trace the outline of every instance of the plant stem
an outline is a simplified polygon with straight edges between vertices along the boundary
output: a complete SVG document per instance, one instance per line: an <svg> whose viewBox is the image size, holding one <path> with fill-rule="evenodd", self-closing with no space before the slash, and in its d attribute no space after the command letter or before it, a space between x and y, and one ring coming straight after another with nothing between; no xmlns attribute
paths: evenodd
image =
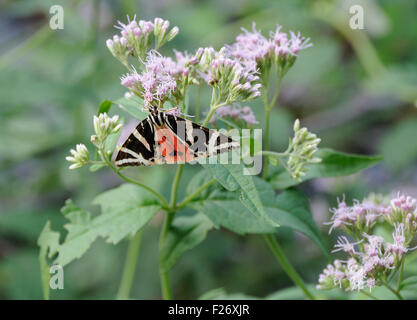
<svg viewBox="0 0 417 320"><path fill-rule="evenodd" d="M265 130L264 143L264 147L267 151L269 148L269 141L270 115L270 111L271 109L267 107L266 109L265 107ZM263 178L266 179L268 176L268 170L269 162L267 157L264 158Z"/></svg>
<svg viewBox="0 0 417 320"><path fill-rule="evenodd" d="M193 193L184 199L181 203L176 206L176 210L178 210L182 208L199 195L202 191L206 189L218 180L215 179L215 177L207 182L199 188Z"/></svg>
<svg viewBox="0 0 417 320"><path fill-rule="evenodd" d="M176 211L176 205L178 189L179 183L182 175L184 164L179 164L177 168L176 174L173 181L171 192L170 204L166 214L163 226L161 232L159 242L159 250L161 253L165 240L166 236L174 218ZM170 300L172 297L168 272L163 270L160 265L160 277L162 296L164 300Z"/></svg>
<svg viewBox="0 0 417 320"><path fill-rule="evenodd" d="M374 296L366 291L364 290L360 290L362 294L363 294L369 297L374 300L380 300Z"/></svg>
<svg viewBox="0 0 417 320"><path fill-rule="evenodd" d="M170 205L170 209L171 209L175 208L177 199L178 186L181 178L184 166L184 164L179 164L177 169L176 174L173 181L171 192Z"/></svg>
<svg viewBox="0 0 417 320"><path fill-rule="evenodd" d="M198 123L199 119L199 111L200 97L201 85L198 85L197 89L197 93L195 105L195 122Z"/></svg>
<svg viewBox="0 0 417 320"><path fill-rule="evenodd" d="M212 117L214 113L218 108L227 104L227 102L224 102L217 105L211 106L209 112L202 125L202 126L206 126L208 122L209 122Z"/></svg>
<svg viewBox="0 0 417 320"><path fill-rule="evenodd" d="M398 279L397 288L397 292L400 292L401 282L402 282L404 266L405 262L405 256L403 256L402 259L400 267L400 271Z"/></svg>
<svg viewBox="0 0 417 320"><path fill-rule="evenodd" d="M304 282L293 267L288 260L279 244L275 238L273 234L265 234L264 237L269 246L270 249L282 267L285 272L298 287L303 291L307 298L312 299L310 300L315 300L314 295L309 291Z"/></svg>
<svg viewBox="0 0 417 320"><path fill-rule="evenodd" d="M119 177L127 182L134 184L149 191L150 192L157 198L158 198L163 206L164 207L168 207L168 204L162 195L161 195L150 187L143 184L137 181L127 177L122 174L116 169L114 171Z"/></svg>
<svg viewBox="0 0 417 320"><path fill-rule="evenodd" d="M404 300L404 299L399 292L391 287L388 283L385 282L383 283L385 287L391 291L399 300Z"/></svg>
<svg viewBox="0 0 417 320"><path fill-rule="evenodd" d="M145 189L151 193L157 198L158 198L162 205L165 209L169 206L167 202L162 195L161 195L150 187L143 184L137 181L127 177L121 173L120 172L112 163L106 156L104 151L101 147L99 150L100 155L103 160L120 178L129 183L135 184L136 185L144 189Z"/></svg>
<svg viewBox="0 0 417 320"><path fill-rule="evenodd" d="M264 92L264 99L263 97L265 112L265 128L264 145L263 149L268 150L269 148L269 142L270 120L270 112L272 108L275 104L278 98L280 90L281 83L283 76L282 74L279 74L273 98L270 102L268 100L269 90L267 86ZM264 159L263 173L262 175L264 179L267 179L268 175L269 163L267 158Z"/></svg>
<svg viewBox="0 0 417 320"><path fill-rule="evenodd" d="M160 270L160 278L161 284L162 296L164 300L171 300L172 298L170 285L169 276L168 272L163 272L165 271Z"/></svg>
<svg viewBox="0 0 417 320"><path fill-rule="evenodd" d="M128 299L133 282L137 264L140 248L142 236L142 231L138 231L132 239L130 240L127 252L123 273L118 292L116 298L119 300L124 299Z"/></svg>

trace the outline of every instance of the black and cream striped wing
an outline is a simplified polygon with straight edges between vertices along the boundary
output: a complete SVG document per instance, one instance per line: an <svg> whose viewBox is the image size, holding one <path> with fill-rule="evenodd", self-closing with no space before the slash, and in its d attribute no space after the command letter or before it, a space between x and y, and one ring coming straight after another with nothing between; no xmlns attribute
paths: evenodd
<svg viewBox="0 0 417 320"><path fill-rule="evenodd" d="M147 117L139 123L120 148L116 157L115 162L118 167L147 165L153 165L155 162L155 128L149 117Z"/></svg>
<svg viewBox="0 0 417 320"><path fill-rule="evenodd" d="M216 130L209 129L193 122L167 113L165 119L167 129L168 128L176 135L179 140L193 151L196 158L207 158L230 150L234 148L239 148L239 143Z"/></svg>

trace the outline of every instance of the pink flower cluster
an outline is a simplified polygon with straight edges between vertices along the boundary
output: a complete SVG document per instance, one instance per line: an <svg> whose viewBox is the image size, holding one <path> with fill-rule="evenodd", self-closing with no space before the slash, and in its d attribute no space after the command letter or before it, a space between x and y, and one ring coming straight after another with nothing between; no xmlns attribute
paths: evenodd
<svg viewBox="0 0 417 320"><path fill-rule="evenodd" d="M408 250L398 237L403 235L402 226L398 224L393 235L394 239L394 243L390 243L386 241L380 236L363 234L363 239L351 244L345 236L339 237L338 243L335 246L334 252L342 250L351 256L347 261L335 260L333 264L327 266L319 277L318 289L330 289L336 287L342 288L346 290L361 290L367 287L371 289L389 274L393 268L397 266L403 255ZM359 245L359 249L354 248Z"/></svg>
<svg viewBox="0 0 417 320"><path fill-rule="evenodd" d="M228 106L223 106L217 109L215 113L216 117L231 117L232 119L239 120L239 119L244 121L247 125L254 125L259 123L256 119L256 118L252 110L249 106L241 107L236 105L232 106L233 105L226 105ZM216 119L214 115L210 121L210 122L214 123Z"/></svg>
<svg viewBox="0 0 417 320"><path fill-rule="evenodd" d="M343 251L351 256L347 261L336 260L325 268L319 278L318 289L329 289L339 287L348 290L361 290L365 288L371 289L375 286L385 282L388 276L398 268L405 254L411 250L409 246L417 233L416 222L417 218L416 199L409 196L399 194L390 201L373 196L361 202L355 201L353 206L347 206L345 201L339 201L337 208L331 210L333 214L330 230L340 228L355 238L356 242L350 242L346 236L340 236L332 252ZM392 241L372 234L373 228L376 224L387 222L393 226Z"/></svg>
<svg viewBox="0 0 417 320"><path fill-rule="evenodd" d="M175 61L169 57L162 56L155 50L150 51L147 56L144 66L144 71L139 74L136 70L123 76L121 79L121 84L129 89L136 94L142 97L147 103L151 103L155 101L163 101L167 99L169 95L174 93L178 86L178 81L180 77L189 75L190 70L190 66L197 64L202 53L202 49L199 49L195 55L191 56L186 53L175 51L177 61Z"/></svg>
<svg viewBox="0 0 417 320"><path fill-rule="evenodd" d="M254 21L252 27L252 33L242 28L243 33L238 35L235 43L227 47L229 53L238 59L249 62L263 63L269 58L286 58L290 56L295 56L302 50L312 46L309 38L303 38L299 32L297 34L291 31L290 32L290 38L287 33L281 31L282 27L278 25L275 31L270 32L269 38L267 38L260 33L257 29Z"/></svg>
<svg viewBox="0 0 417 320"><path fill-rule="evenodd" d="M155 52L150 52L147 57L145 64L145 70L140 74L135 70L131 73L124 75L121 79L121 84L140 96L143 97L146 102L150 103L156 100L162 100L176 89L177 85L174 77L171 72L176 68L176 64L169 58L161 56Z"/></svg>
<svg viewBox="0 0 417 320"><path fill-rule="evenodd" d="M255 65L248 65L228 55L224 47L217 51L210 47L209 48L205 48L198 66L198 72L201 78L211 86L218 88L218 101L222 101L228 103L232 103L239 100L243 101L252 99L260 96L260 90L261 84L255 82L259 80Z"/></svg>
<svg viewBox="0 0 417 320"><path fill-rule="evenodd" d="M117 26L114 26L120 30L120 35L114 35L112 39L107 39L106 44L111 53L124 64L127 65L127 56L131 54L135 55L140 58L144 59L154 39L154 46L156 50L166 42L172 40L177 35L179 31L178 27L174 27L168 33L169 25L170 25L169 21L159 18L155 18L154 22L142 20L136 21L136 15L131 21L129 16L127 25L119 21Z"/></svg>
<svg viewBox="0 0 417 320"><path fill-rule="evenodd" d="M347 206L345 200L339 201L338 199L338 207L330 210L333 214L330 222L326 223L331 225L329 232L330 234L334 228L344 228L354 232L359 231L359 232L366 231L373 227L379 217L388 210L383 204L376 203L370 199L365 199L361 202L354 200L353 206Z"/></svg>

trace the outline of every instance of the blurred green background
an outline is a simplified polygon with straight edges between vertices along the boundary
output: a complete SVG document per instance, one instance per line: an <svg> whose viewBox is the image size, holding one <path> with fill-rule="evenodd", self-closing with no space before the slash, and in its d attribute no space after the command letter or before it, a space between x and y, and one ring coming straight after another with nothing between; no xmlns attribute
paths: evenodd
<svg viewBox="0 0 417 320"><path fill-rule="evenodd" d="M82 142L89 146L89 137L92 131L92 119L102 99L116 100L125 94L118 78L126 71L107 51L104 41L115 33L113 26L117 20L126 21L126 14L152 20L159 16L180 27L180 34L163 49L163 54L172 54L172 49L193 51L202 46L220 47L225 43L232 43L242 27L250 28L253 20L265 35L278 23L284 26L284 31L295 30L312 39L315 46L301 53L294 67L284 79L279 104L272 112L272 149L278 151L285 147L295 117L323 139L322 145L341 151L365 154L381 154L385 159L380 165L350 177L334 179L321 179L302 184L302 189L309 195L314 218L325 235L329 229L321 224L329 218L328 209L336 203L336 197L345 194L347 199L362 198L372 191L386 193L398 190L417 196L417 4L415 0L348 1L206 0L111 1L1 0L0 6L0 299L42 299L38 257L37 238L47 219L51 220L53 229L62 231L64 219L59 210L69 197L82 206L89 208L91 199L102 191L122 183L111 171L103 170L92 174L85 169L70 172L65 157L76 143ZM265 243L257 236L238 236L225 230L210 232L207 240L183 256L172 272L173 297L187 299L196 298L213 289L222 288L229 293L240 293L249 296L277 298L302 298L267 250ZM65 289L52 291L52 299L113 299L118 288L127 245L126 240L115 247L98 240L84 257L65 268ZM158 299L160 295L157 261L157 241L161 220L159 215L144 232L143 243L131 296L140 299ZM308 283L314 285L326 261L316 246L307 239L282 227L278 236L294 265ZM139 179L166 193L174 172L173 168L137 168L132 171ZM365 11L365 30L350 30L346 22L349 6L355 3L363 4ZM58 3L64 7L64 30L49 29L49 7ZM249 102L262 124L263 109L260 101ZM193 175L195 169L189 168L183 177L184 181ZM408 271L417 274L417 265L413 264ZM115 110L129 120L130 115ZM329 296L344 298L335 292ZM329 238L329 248L335 239Z"/></svg>

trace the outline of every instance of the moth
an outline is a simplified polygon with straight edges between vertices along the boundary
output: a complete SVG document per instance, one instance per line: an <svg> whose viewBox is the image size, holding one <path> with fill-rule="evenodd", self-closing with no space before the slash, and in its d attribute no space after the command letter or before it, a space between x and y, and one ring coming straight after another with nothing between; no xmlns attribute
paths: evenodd
<svg viewBox="0 0 417 320"><path fill-rule="evenodd" d="M206 128L189 120L162 111L156 106L149 107L150 115L140 122L120 148L115 159L115 164L119 167L164 164L174 164L191 162L196 160L210 157L239 147L239 143L216 130Z"/></svg>

